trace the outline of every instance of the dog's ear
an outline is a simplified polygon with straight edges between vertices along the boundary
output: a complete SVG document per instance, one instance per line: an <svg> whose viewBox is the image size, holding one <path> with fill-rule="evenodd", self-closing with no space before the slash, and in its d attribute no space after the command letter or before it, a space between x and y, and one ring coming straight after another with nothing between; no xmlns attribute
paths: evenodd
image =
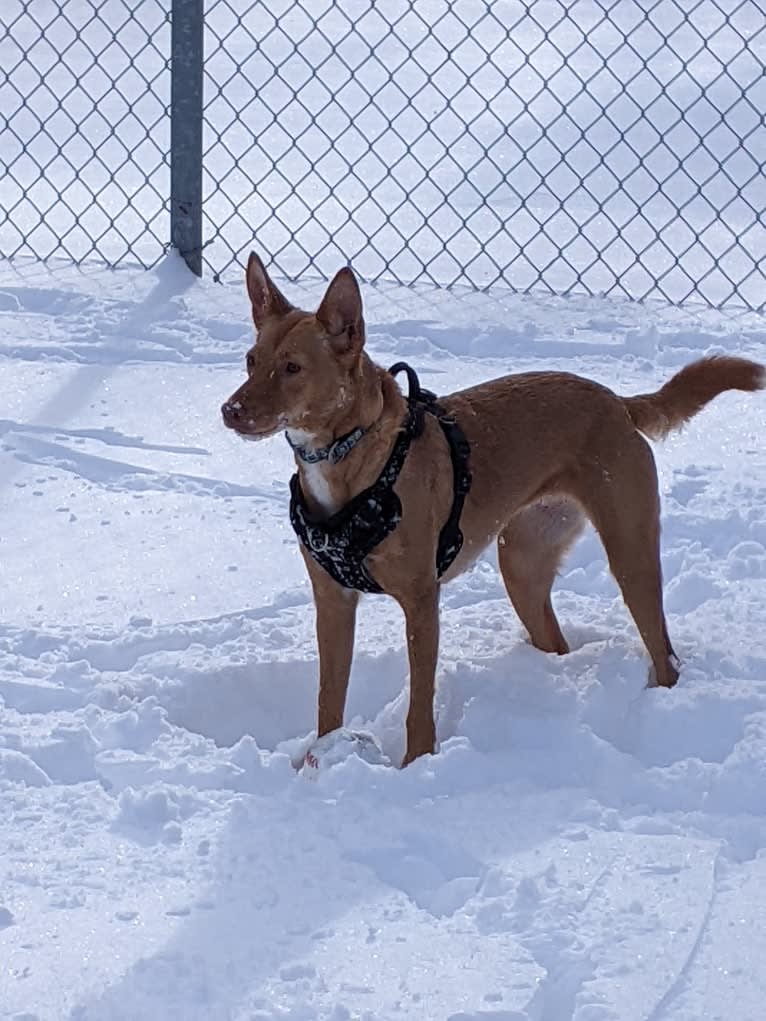
<svg viewBox="0 0 766 1021"><path fill-rule="evenodd" d="M349 267L344 267L336 275L330 284L316 314L317 319L330 336L332 346L337 353L344 355L358 355L364 345L365 335L361 293L355 275Z"/></svg>
<svg viewBox="0 0 766 1021"><path fill-rule="evenodd" d="M256 328L260 330L265 320L271 316L283 316L292 310L292 306L272 282L261 260L255 253L251 252L249 256L246 273L247 290L251 301L253 318Z"/></svg>

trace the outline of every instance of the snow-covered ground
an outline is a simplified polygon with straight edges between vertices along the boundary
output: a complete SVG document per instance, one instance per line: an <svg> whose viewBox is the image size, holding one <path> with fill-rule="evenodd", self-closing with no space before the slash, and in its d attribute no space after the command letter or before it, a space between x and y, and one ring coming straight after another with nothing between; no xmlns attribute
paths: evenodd
<svg viewBox="0 0 766 1021"><path fill-rule="evenodd" d="M317 674L311 600L286 512L291 457L282 439L243 445L220 425L219 405L238 383L251 335L244 286L195 281L171 259L150 274L0 265L0 1017L20 1020L443 1021L762 1021L766 976L766 397L726 394L657 450L664 509L663 551L670 630L685 667L676 689L646 691L647 660L592 532L579 541L556 586L555 603L574 651L563 659L531 649L502 591L492 554L445 590L437 704L441 752L402 771L349 758L311 780L292 769L313 725ZM766 361L764 319L638 306L616 301L445 294L366 288L370 351L384 364L406 358L439 393L514 369L566 367L628 392L648 390L702 352L727 351ZM402 623L394 605L372 596L363 603L348 720L373 732L394 761L402 754L407 672ZM320 285L286 288L303 305L316 301Z"/></svg>

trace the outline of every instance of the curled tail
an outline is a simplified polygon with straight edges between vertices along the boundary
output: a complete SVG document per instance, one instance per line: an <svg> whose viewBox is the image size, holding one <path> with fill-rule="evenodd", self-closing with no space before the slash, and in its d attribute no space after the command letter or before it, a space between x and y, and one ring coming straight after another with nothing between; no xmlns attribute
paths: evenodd
<svg viewBox="0 0 766 1021"><path fill-rule="evenodd" d="M726 356L711 356L694 361L675 375L659 390L655 393L622 398L631 419L639 430L653 439L660 439L689 420L717 395L728 390L754 391L766 387L766 368L758 363L741 358Z"/></svg>

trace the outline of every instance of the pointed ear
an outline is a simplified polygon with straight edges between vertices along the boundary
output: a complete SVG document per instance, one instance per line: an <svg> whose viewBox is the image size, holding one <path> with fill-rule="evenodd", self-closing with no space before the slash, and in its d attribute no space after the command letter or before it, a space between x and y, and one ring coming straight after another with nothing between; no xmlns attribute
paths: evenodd
<svg viewBox="0 0 766 1021"><path fill-rule="evenodd" d="M340 354L358 354L364 345L365 333L361 295L355 275L348 266L339 271L331 282L316 314L316 318L330 335L333 348Z"/></svg>
<svg viewBox="0 0 766 1021"><path fill-rule="evenodd" d="M251 301L253 318L256 328L260 330L265 320L271 316L282 316L287 314L293 307L281 293L271 280L261 260L255 253L251 252L249 256L246 273L246 280L248 292Z"/></svg>

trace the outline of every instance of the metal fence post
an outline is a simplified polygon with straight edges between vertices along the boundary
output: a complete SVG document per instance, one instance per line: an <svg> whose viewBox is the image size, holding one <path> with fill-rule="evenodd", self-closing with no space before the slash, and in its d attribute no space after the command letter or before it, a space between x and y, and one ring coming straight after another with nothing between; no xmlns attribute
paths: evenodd
<svg viewBox="0 0 766 1021"><path fill-rule="evenodd" d="M172 0L171 57L171 245L180 252L191 271L198 276L202 276L202 143L204 0Z"/></svg>

